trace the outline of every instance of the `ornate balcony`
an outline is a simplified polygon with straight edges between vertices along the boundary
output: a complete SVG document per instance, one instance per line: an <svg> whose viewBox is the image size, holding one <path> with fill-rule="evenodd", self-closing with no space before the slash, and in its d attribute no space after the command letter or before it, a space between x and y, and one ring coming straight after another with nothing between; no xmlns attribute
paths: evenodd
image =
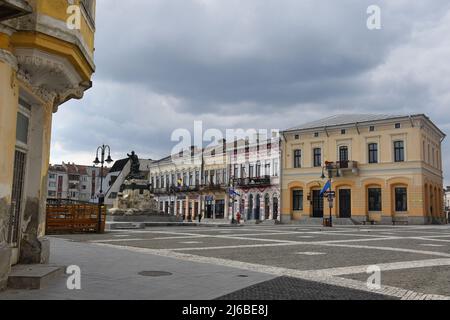
<svg viewBox="0 0 450 320"><path fill-rule="evenodd" d="M339 170L339 175L343 175L346 173L351 173L355 175L359 175L358 162L354 161L351 161L347 160L347 161L327 162L326 163L325 168L326 166L326 170Z"/></svg>
<svg viewBox="0 0 450 320"><path fill-rule="evenodd" d="M203 185L202 184L201 190L204 191L224 191L226 189L226 185L224 184L211 183Z"/></svg>
<svg viewBox="0 0 450 320"><path fill-rule="evenodd" d="M243 178L237 179L236 187L237 186L243 188L263 187L267 187L271 185L271 177L269 176L262 176L264 177L250 178Z"/></svg>

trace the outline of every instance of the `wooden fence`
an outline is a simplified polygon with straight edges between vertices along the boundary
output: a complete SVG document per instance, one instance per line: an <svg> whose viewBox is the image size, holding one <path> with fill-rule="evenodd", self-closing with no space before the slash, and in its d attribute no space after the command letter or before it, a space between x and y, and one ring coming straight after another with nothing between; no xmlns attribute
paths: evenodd
<svg viewBox="0 0 450 320"><path fill-rule="evenodd" d="M100 210L98 205L94 204L85 204L65 202L49 202L47 205L46 220L46 235L57 234L90 233L98 233L99 214ZM101 227L100 232L104 233L106 217L106 208L102 206L101 213Z"/></svg>

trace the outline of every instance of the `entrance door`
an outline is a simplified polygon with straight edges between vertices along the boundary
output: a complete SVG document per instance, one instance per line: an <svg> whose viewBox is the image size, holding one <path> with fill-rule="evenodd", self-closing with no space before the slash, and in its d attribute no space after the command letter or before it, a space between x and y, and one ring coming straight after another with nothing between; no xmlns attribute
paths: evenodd
<svg viewBox="0 0 450 320"><path fill-rule="evenodd" d="M26 158L26 154L20 151L16 150L15 152L14 169L13 176L12 199L12 203L10 213L10 220L8 232L8 242L12 248L12 262L13 264L17 263L18 257L20 230L20 220L22 205L25 172Z"/></svg>
<svg viewBox="0 0 450 320"><path fill-rule="evenodd" d="M278 220L278 198L274 197L273 200L273 218L274 220Z"/></svg>
<svg viewBox="0 0 450 320"><path fill-rule="evenodd" d="M212 201L208 201L207 203L206 201L206 218L208 219L212 219L213 217L213 208Z"/></svg>
<svg viewBox="0 0 450 320"><path fill-rule="evenodd" d="M255 220L259 221L260 219L260 211L261 203L261 199L260 195L257 195L256 200L255 216Z"/></svg>
<svg viewBox="0 0 450 320"><path fill-rule="evenodd" d="M270 198L268 194L266 194L265 199L265 220L269 220L270 218Z"/></svg>
<svg viewBox="0 0 450 320"><path fill-rule="evenodd" d="M349 189L342 189L340 190L339 191L339 216L342 218L351 218L351 190Z"/></svg>
<svg viewBox="0 0 450 320"><path fill-rule="evenodd" d="M322 196L320 194L320 190L314 190L312 191L313 195L312 199L313 205L313 217L316 218L323 218L324 214L324 200Z"/></svg>

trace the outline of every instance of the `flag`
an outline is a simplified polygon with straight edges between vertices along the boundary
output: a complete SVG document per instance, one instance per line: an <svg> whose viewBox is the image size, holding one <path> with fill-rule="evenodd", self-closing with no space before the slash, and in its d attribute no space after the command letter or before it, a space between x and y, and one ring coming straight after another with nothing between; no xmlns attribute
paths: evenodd
<svg viewBox="0 0 450 320"><path fill-rule="evenodd" d="M232 196L239 196L241 195L234 190L232 189L229 190L229 195Z"/></svg>
<svg viewBox="0 0 450 320"><path fill-rule="evenodd" d="M325 185L320 193L320 196L324 196L323 195L326 191L331 190L331 181L328 181Z"/></svg>

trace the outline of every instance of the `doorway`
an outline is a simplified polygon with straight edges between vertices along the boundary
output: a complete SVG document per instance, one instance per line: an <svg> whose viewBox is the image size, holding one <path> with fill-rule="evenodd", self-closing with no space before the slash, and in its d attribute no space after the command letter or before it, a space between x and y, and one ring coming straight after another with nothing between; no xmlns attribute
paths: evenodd
<svg viewBox="0 0 450 320"><path fill-rule="evenodd" d="M340 189L339 192L339 217L342 218L351 218L351 190L349 189Z"/></svg>
<svg viewBox="0 0 450 320"><path fill-rule="evenodd" d="M324 200L322 196L320 194L320 190L313 190L312 193L312 199L313 217L316 218L323 218L324 216Z"/></svg>
<svg viewBox="0 0 450 320"><path fill-rule="evenodd" d="M264 204L265 212L265 220L269 220L270 218L270 197L267 193L265 196L265 206Z"/></svg>
<svg viewBox="0 0 450 320"><path fill-rule="evenodd" d="M273 199L273 220L278 220L278 199L279 198L275 197Z"/></svg>

